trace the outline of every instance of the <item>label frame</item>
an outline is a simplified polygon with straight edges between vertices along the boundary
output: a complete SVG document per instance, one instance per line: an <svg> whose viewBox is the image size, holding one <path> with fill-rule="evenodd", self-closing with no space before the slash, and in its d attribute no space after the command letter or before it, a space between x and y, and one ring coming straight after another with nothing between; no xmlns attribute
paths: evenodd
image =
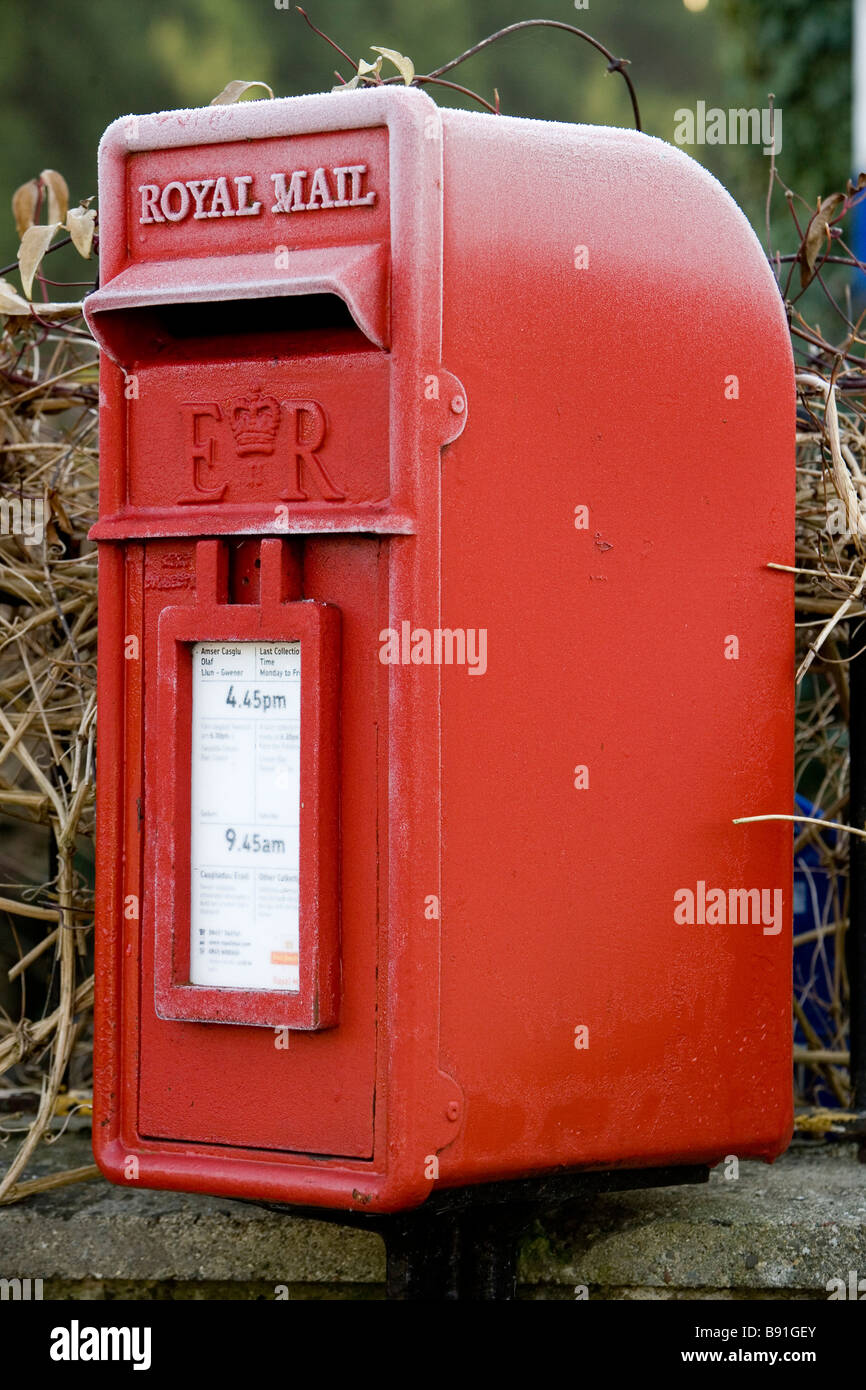
<svg viewBox="0 0 866 1390"><path fill-rule="evenodd" d="M338 734L340 614L336 606L305 599L266 606L229 604L165 608L159 617L157 722L160 733L154 761L153 793L157 803L154 1002L157 1016L166 1020L278 1027L309 1031L332 1027L338 1022L339 984ZM301 645L300 711L299 921L300 987L297 992L195 985L190 982L191 864L192 645L197 642L299 642Z"/></svg>

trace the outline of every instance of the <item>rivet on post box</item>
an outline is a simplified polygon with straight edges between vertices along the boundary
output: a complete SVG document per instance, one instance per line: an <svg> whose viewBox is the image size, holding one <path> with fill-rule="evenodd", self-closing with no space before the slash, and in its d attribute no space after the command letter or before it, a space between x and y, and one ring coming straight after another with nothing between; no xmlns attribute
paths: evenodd
<svg viewBox="0 0 866 1390"><path fill-rule="evenodd" d="M114 1181L373 1212L416 1207L439 1189L569 1170L716 1164L729 1153L773 1159L790 1138L790 825L733 822L788 807L792 782L792 584L767 562L793 563L793 374L783 309L759 244L725 191L681 151L636 133L441 110L420 90L388 87L118 120L100 150L101 287L87 300L87 319L101 347L100 605L95 1153Z"/></svg>

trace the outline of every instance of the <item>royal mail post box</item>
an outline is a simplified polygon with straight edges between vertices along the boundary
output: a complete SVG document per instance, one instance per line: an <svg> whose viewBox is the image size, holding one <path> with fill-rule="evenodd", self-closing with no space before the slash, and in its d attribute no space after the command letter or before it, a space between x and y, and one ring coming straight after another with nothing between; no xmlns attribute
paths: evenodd
<svg viewBox="0 0 866 1390"><path fill-rule="evenodd" d="M100 152L101 286L86 303L102 356L97 967L95 1155L115 1181L370 1211L412 1208L439 1188L562 1170L714 1164L727 1155L775 1157L790 1137L791 825L735 819L789 812L792 786L792 577L793 514L793 378L783 306L756 237L722 187L679 150L636 133L441 110L420 90L390 87L120 119L106 133Z"/></svg>

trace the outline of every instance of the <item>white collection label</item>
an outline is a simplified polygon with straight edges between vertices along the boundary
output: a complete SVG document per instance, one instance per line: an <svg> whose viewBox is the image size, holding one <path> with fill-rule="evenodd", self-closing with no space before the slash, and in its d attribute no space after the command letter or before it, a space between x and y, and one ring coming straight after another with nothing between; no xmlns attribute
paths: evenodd
<svg viewBox="0 0 866 1390"><path fill-rule="evenodd" d="M192 646L191 847L190 980L192 984L245 989L299 991L300 643L198 642Z"/></svg>

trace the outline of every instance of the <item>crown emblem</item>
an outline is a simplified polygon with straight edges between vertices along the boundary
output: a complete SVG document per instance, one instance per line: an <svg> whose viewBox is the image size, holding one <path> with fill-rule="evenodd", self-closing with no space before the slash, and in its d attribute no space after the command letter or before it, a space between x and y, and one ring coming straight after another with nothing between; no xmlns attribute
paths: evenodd
<svg viewBox="0 0 866 1390"><path fill-rule="evenodd" d="M257 384L250 394L236 398L230 405L229 416L231 429L236 443L236 452L239 457L252 454L272 454L280 422L280 404L273 396L264 396Z"/></svg>

